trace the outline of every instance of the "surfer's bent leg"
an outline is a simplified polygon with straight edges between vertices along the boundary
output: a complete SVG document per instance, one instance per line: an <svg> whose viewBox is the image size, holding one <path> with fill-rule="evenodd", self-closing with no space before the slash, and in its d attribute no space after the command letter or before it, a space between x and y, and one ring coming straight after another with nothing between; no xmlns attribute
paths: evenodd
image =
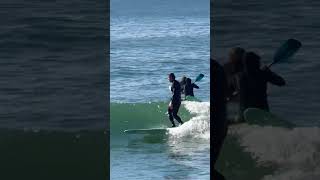
<svg viewBox="0 0 320 180"><path fill-rule="evenodd" d="M173 112L168 106L168 113L169 119L171 122L173 127L175 127L175 124L173 118Z"/></svg>
<svg viewBox="0 0 320 180"><path fill-rule="evenodd" d="M183 124L183 122L179 116L177 114L179 110L181 103L174 103L173 106L172 114L174 118L175 119L181 124Z"/></svg>

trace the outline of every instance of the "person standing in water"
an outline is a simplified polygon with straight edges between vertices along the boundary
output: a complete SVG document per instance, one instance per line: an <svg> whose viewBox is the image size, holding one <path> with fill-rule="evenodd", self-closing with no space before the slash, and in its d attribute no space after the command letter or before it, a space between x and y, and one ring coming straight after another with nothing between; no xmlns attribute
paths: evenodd
<svg viewBox="0 0 320 180"><path fill-rule="evenodd" d="M212 148L212 153L210 153L210 166L214 168L213 175L213 180L225 180L224 176L218 172L215 168L215 166L226 136L228 128L228 122L226 116L226 104L227 86L227 82L224 69L216 60L210 58L210 63L211 67L210 72L210 79L212 80L210 84L210 102L212 103L210 106L210 121L210 131L212 136L210 139L210 143L213 147Z"/></svg>
<svg viewBox="0 0 320 180"><path fill-rule="evenodd" d="M278 75L273 72L267 67L260 68L260 56L259 56L253 52L245 53L244 60L244 70L240 78L240 109L242 113L248 108L259 108L264 110L269 111L269 107L267 97L267 86L268 82L275 85L280 86L284 86L286 83L284 79Z"/></svg>
<svg viewBox="0 0 320 180"><path fill-rule="evenodd" d="M228 62L223 65L224 70L226 75L228 89L227 90L227 99L230 101L234 102L239 103L239 87L240 89L239 82L239 76L243 70L243 59L245 52L244 48L236 47L230 50L229 55Z"/></svg>
<svg viewBox="0 0 320 180"><path fill-rule="evenodd" d="M223 65L224 70L226 75L227 85L226 95L227 97L227 108L228 114L227 112L227 117L231 124L232 123L236 123L242 121L242 113L239 108L240 99L239 95L240 83L240 76L243 71L243 59L245 52L244 48L236 47L231 49L229 53L228 62Z"/></svg>
<svg viewBox="0 0 320 180"><path fill-rule="evenodd" d="M189 78L187 78L186 81L186 83L184 87L184 91L185 97L190 96L194 96L193 88L194 90L194 88L199 89L199 88L195 83L191 83L191 79Z"/></svg>
<svg viewBox="0 0 320 180"><path fill-rule="evenodd" d="M168 81L172 83L171 88L172 95L171 100L169 104L168 110L169 120L171 121L172 125L172 127L176 127L175 122L174 124L174 119L176 119L180 124L184 124L183 123L181 119L177 114L179 110L181 103L181 88L180 84L176 79L175 81L175 77L174 73L170 73L168 76Z"/></svg>
<svg viewBox="0 0 320 180"><path fill-rule="evenodd" d="M185 87L187 77L185 76L184 75L181 79L180 84L181 89L181 93L184 94L184 85Z"/></svg>

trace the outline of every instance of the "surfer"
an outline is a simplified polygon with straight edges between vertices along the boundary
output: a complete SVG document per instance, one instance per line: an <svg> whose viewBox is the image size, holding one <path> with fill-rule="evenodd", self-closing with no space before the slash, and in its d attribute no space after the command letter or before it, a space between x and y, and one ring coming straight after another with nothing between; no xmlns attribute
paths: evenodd
<svg viewBox="0 0 320 180"><path fill-rule="evenodd" d="M181 119L177 114L179 110L181 103L181 88L180 84L176 79L175 81L175 77L174 73L170 73L168 76L168 81L172 83L171 88L172 95L171 100L169 104L168 110L169 120L171 121L172 125L172 127L175 127L174 119L176 119L180 124L184 124L183 123Z"/></svg>
<svg viewBox="0 0 320 180"><path fill-rule="evenodd" d="M193 96L194 98L194 94L193 90L194 88L199 89L199 88L195 83L191 83L191 79L190 78L186 78L186 84L184 86L184 91L185 97L189 96Z"/></svg>
<svg viewBox="0 0 320 180"><path fill-rule="evenodd" d="M210 138L210 144L213 145L213 153L210 154L211 164L210 164L214 169L213 175L213 179L217 180L221 180L226 179L220 173L215 170L215 165L217 160L225 138L227 134L228 124L226 117L226 96L227 82L225 74L224 69L216 60L210 59L211 63L210 75L212 80L210 84L211 93L210 94L210 101L212 104L209 111L213 113L210 115L211 121L212 126L210 126L210 131L212 135L212 138Z"/></svg>
<svg viewBox="0 0 320 180"><path fill-rule="evenodd" d="M268 82L275 85L280 86L284 86L286 83L284 79L270 70L267 66L260 68L260 56L259 56L253 52L245 53L243 61L244 69L242 74L240 78L240 109L243 114L244 110L250 107L255 108L259 108L264 110L269 111L269 107L267 97L267 84Z"/></svg>
<svg viewBox="0 0 320 180"><path fill-rule="evenodd" d="M228 120L229 118L230 123L240 122L242 120L241 116L242 113L239 108L239 102L240 100L239 95L240 83L239 85L240 77L240 76L243 70L243 57L245 53L245 49L238 47L236 47L231 49L229 53L228 62L224 64L224 66L223 67L226 75L227 85L226 96L228 104L228 111L229 115ZM232 118L231 115L235 115Z"/></svg>

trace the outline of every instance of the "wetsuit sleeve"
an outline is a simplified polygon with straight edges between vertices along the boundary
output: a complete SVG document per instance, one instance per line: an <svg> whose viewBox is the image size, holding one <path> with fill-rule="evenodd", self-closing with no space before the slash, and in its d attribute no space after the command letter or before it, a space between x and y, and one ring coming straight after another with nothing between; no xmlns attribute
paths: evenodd
<svg viewBox="0 0 320 180"><path fill-rule="evenodd" d="M264 71L266 74L267 81L275 85L282 86L284 86L286 83L284 79L280 76L270 70L266 68L265 67Z"/></svg>
<svg viewBox="0 0 320 180"><path fill-rule="evenodd" d="M193 88L199 89L199 87L195 84L193 82L192 86L193 84Z"/></svg>

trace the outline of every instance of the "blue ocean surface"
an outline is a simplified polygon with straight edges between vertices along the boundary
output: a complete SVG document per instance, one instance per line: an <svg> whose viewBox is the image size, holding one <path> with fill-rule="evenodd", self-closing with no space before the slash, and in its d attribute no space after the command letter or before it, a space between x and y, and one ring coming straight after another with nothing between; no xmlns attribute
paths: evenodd
<svg viewBox="0 0 320 180"><path fill-rule="evenodd" d="M173 71L179 81L184 75L190 78L194 81L199 73L203 73L206 77L199 83L200 89L195 92L197 97L204 100L208 100L209 94L209 71L210 67L209 62L210 49L209 44L210 36L209 25L209 1L202 0L196 3L192 1L146 1L140 0L136 2L111 0L111 45L110 49L111 65L110 69L111 73L110 93L112 102L144 102L164 100L168 100L170 95L168 89L169 83L166 76Z"/></svg>

